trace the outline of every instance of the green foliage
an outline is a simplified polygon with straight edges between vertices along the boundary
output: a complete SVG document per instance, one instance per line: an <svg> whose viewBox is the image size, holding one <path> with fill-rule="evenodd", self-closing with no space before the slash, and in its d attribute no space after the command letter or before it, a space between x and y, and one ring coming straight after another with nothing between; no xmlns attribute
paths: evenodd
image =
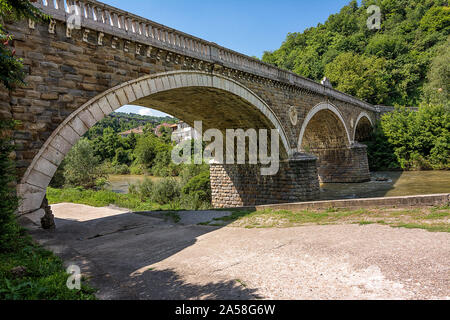
<svg viewBox="0 0 450 320"><path fill-rule="evenodd" d="M432 61L430 70L427 77L428 81L424 88L424 103L443 104L448 104L450 100L450 36L445 43L436 48L437 55Z"/></svg>
<svg viewBox="0 0 450 320"><path fill-rule="evenodd" d="M389 76L386 69L386 61L384 58L370 57L366 57L349 52L343 53L336 57L334 61L326 66L325 72L330 80L335 86L339 90L374 103L382 103L388 94L389 86Z"/></svg>
<svg viewBox="0 0 450 320"><path fill-rule="evenodd" d="M191 179L203 173L209 172L209 165L205 164L198 165L192 164L185 165L187 164L185 164L182 169L180 174L181 180L183 185L187 184Z"/></svg>
<svg viewBox="0 0 450 320"><path fill-rule="evenodd" d="M26 18L36 21L43 21L49 19L49 17L45 15L27 0L0 0L0 81L7 89L11 90L17 84L24 84L25 74L23 70L22 60L15 57L15 51L12 45L13 43L13 36L9 34L2 25L3 20L10 21Z"/></svg>
<svg viewBox="0 0 450 320"><path fill-rule="evenodd" d="M384 171L388 170L399 169L400 165L394 152L393 146L389 143L388 139L378 123L371 135L367 141L359 141L367 145L367 153L368 157L369 167L371 171Z"/></svg>
<svg viewBox="0 0 450 320"><path fill-rule="evenodd" d="M190 179L187 184L186 183L182 189L182 193L185 195L189 195L197 197L199 201L211 203L211 191L210 176L210 172L206 171L201 173L198 175Z"/></svg>
<svg viewBox="0 0 450 320"><path fill-rule="evenodd" d="M112 205L122 208L127 208L131 210L142 211L151 211L169 208L149 201L143 201L136 195L132 193L128 194L119 194L109 190L95 190L79 188L72 188L56 189L49 187L47 190L47 196L49 204L64 203L70 203L83 204L96 207L102 207Z"/></svg>
<svg viewBox="0 0 450 320"><path fill-rule="evenodd" d="M116 133L120 133L125 131L147 125L151 127L155 127L159 124L165 122L173 122L175 119L168 117L163 117L145 116L137 114L131 114L118 112L114 112L100 121L87 132L86 135L91 140L103 135L105 129L110 128ZM132 134L126 138L129 138L130 147L134 148L136 135ZM131 142L134 138L134 144Z"/></svg>
<svg viewBox="0 0 450 320"><path fill-rule="evenodd" d="M132 194L136 195L143 201L145 201L152 198L154 183L151 179L147 178L141 182L137 184L133 184L129 186L129 193Z"/></svg>
<svg viewBox="0 0 450 320"><path fill-rule="evenodd" d="M165 178L153 184L151 200L161 205L166 204L178 199L180 196L180 185L175 179L171 178Z"/></svg>
<svg viewBox="0 0 450 320"><path fill-rule="evenodd" d="M387 137L389 142L393 147L399 163L403 169L450 169L450 107L442 105L424 105L419 108L418 112L414 112L405 108L397 108L395 112L385 114L382 119L381 125L384 133Z"/></svg>
<svg viewBox="0 0 450 320"><path fill-rule="evenodd" d="M325 23L308 29L301 33L289 33L280 48L272 52L265 52L262 61L287 69L314 80L319 81L326 75L337 89L356 96L374 104L419 106L422 100L422 93L433 58L439 53L436 48L447 40L450 30L450 11L446 0L364 0L359 7L357 1L352 1L338 13L331 15ZM380 6L382 14L381 30L368 30L366 23L368 18L367 7L373 4ZM435 78L440 76L448 58L448 49L443 50L439 62L433 62L436 66L432 73ZM428 76L428 80L433 83L433 77Z"/></svg>
<svg viewBox="0 0 450 320"><path fill-rule="evenodd" d="M143 165L147 169L153 167L154 161L157 156L159 152L167 152L168 146L161 141L154 134L150 133L139 137L134 152L136 163Z"/></svg>
<svg viewBox="0 0 450 320"><path fill-rule="evenodd" d="M430 9L423 17L420 22L420 28L425 31L429 31L434 32L444 30L448 33L450 30L450 7L437 6Z"/></svg>
<svg viewBox="0 0 450 320"><path fill-rule="evenodd" d="M0 199L0 252L12 247L12 243L17 235L17 230L14 213L18 205L18 200L16 196L14 185L15 179L15 165L10 156L13 151L13 146L10 139L10 133L14 126L13 122L1 120L0 123Z"/></svg>
<svg viewBox="0 0 450 320"><path fill-rule="evenodd" d="M66 156L64 170L64 176L66 185L71 186L78 186L86 188L95 188L97 179L105 176L98 157L94 155L94 151L90 142L86 139L81 139Z"/></svg>
<svg viewBox="0 0 450 320"><path fill-rule="evenodd" d="M67 288L66 283L69 276L65 271L61 260L52 253L33 243L29 236L24 235L24 230L20 228L21 236L15 238L15 249L8 252L0 253L0 300L95 300L94 290L82 281L82 285L80 290L71 290ZM19 266L24 270L22 274L15 274L11 271Z"/></svg>

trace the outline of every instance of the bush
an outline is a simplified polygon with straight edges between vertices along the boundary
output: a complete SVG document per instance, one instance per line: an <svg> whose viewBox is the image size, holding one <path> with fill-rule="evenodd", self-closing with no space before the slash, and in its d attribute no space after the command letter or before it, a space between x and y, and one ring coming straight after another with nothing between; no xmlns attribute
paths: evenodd
<svg viewBox="0 0 450 320"><path fill-rule="evenodd" d="M81 139L72 149L68 154L65 161L64 174L65 181L68 186L80 186L86 188L94 188L97 179L105 176L104 168L101 166L99 158L94 155L94 151L90 143L87 139Z"/></svg>
<svg viewBox="0 0 450 320"><path fill-rule="evenodd" d="M180 196L180 188L181 190L179 183L175 179L171 178L165 178L155 183L152 189L152 193L151 200L159 204L167 204L173 201L178 199Z"/></svg>
<svg viewBox="0 0 450 320"><path fill-rule="evenodd" d="M141 165L137 164L133 164L129 169L130 170L130 174L135 175L141 175L145 172L144 171Z"/></svg>
<svg viewBox="0 0 450 320"><path fill-rule="evenodd" d="M96 187L97 190L101 190L106 188L110 183L109 183L108 179L104 178L100 178L98 179L97 179L95 183Z"/></svg>
<svg viewBox="0 0 450 320"><path fill-rule="evenodd" d="M186 184L193 178L204 172L208 172L209 174L209 166L208 164L204 164L198 165L190 164L186 165L186 164L182 166L181 173L180 173L182 185Z"/></svg>
<svg viewBox="0 0 450 320"><path fill-rule="evenodd" d="M129 186L129 193L135 195L137 195L143 202L152 198L153 188L154 188L154 184L152 180L146 177L143 181L137 184L133 184Z"/></svg>
<svg viewBox="0 0 450 320"><path fill-rule="evenodd" d="M400 165L394 152L393 146L389 143L388 139L381 128L379 124L377 124L369 139L367 141L361 142L367 145L367 153L370 171L392 170L399 169Z"/></svg>
<svg viewBox="0 0 450 320"><path fill-rule="evenodd" d="M211 203L209 202L204 201L199 198L198 194L183 194L180 199L179 204L178 202L178 207L182 208L186 210L204 210L211 209Z"/></svg>
<svg viewBox="0 0 450 320"><path fill-rule="evenodd" d="M210 174L208 170L207 172L203 172L189 180L187 184L182 188L182 194L187 195L193 196L200 201L210 203L211 201L211 193Z"/></svg>
<svg viewBox="0 0 450 320"><path fill-rule="evenodd" d="M405 108L397 108L394 112L383 115L381 125L384 133L387 137L389 142L393 147L398 161L403 169L450 169L450 107L442 105L427 105L419 108L417 112L412 111Z"/></svg>

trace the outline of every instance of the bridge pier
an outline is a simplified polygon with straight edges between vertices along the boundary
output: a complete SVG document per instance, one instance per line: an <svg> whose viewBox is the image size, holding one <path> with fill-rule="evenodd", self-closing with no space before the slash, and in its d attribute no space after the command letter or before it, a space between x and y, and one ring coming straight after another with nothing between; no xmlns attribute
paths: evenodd
<svg viewBox="0 0 450 320"><path fill-rule="evenodd" d="M318 199L320 191L317 172L316 157L308 154L296 154L293 159L285 160L280 161L278 174L270 176L265 176L261 175L261 165L212 164L210 167L212 195L212 205L216 208L250 206L268 204L295 202Z"/></svg>
<svg viewBox="0 0 450 320"><path fill-rule="evenodd" d="M318 174L320 182L325 183L352 183L365 182L370 180L370 174L367 155L367 146L360 144L354 144L349 148L321 149L312 151L312 153L318 157L317 166L318 164Z"/></svg>

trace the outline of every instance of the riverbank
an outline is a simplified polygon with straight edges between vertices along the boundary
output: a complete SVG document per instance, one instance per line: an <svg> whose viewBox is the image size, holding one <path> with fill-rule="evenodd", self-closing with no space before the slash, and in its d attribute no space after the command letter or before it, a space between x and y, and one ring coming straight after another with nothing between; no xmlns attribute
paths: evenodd
<svg viewBox="0 0 450 320"><path fill-rule="evenodd" d="M47 190L47 198L50 204L67 203L82 204L97 207L105 207L111 205L121 208L124 208L136 211L144 211L167 210L177 209L176 205L172 204L161 205L150 201L142 201L139 196L132 194L122 194L114 192L110 190L89 190L78 188L72 188L58 189L49 187Z"/></svg>

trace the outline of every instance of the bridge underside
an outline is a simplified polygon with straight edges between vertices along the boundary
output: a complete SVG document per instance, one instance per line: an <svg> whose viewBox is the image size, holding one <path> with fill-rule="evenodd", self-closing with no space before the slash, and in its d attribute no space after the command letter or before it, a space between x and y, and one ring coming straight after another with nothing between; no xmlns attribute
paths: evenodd
<svg viewBox="0 0 450 320"><path fill-rule="evenodd" d="M317 166L318 174L320 182L325 183L349 183L364 182L370 180L370 176L366 148L366 146L356 143L351 142L349 138L348 131L343 123L336 114L329 110L321 110L312 117L307 125L302 142L301 149L318 157ZM361 126L366 130L367 126Z"/></svg>

